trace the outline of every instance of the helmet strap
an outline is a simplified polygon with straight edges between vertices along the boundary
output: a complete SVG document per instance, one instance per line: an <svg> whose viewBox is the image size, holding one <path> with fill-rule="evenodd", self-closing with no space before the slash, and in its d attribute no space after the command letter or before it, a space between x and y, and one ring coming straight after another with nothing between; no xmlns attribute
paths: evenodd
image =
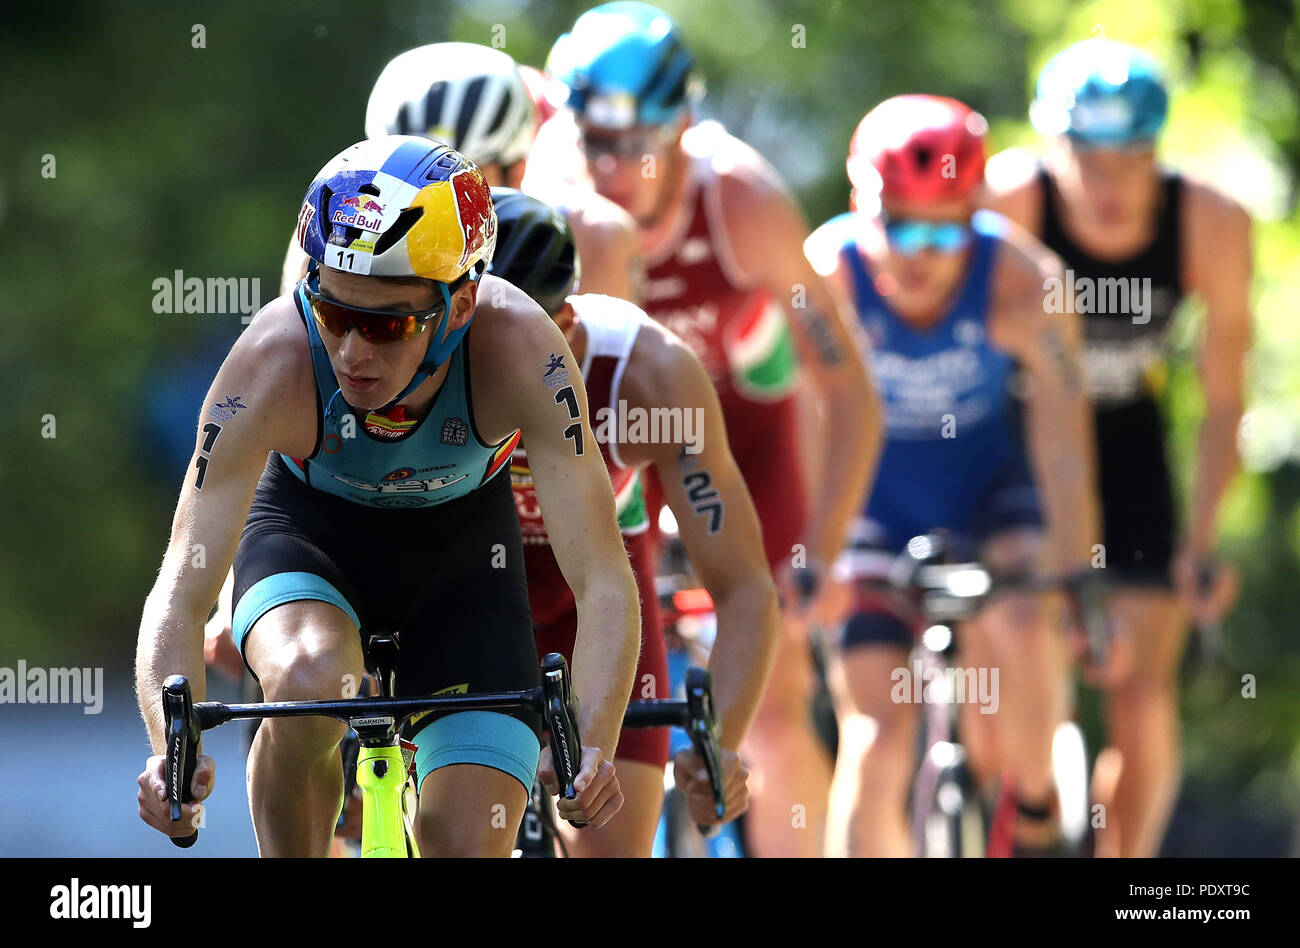
<svg viewBox="0 0 1300 948"><path fill-rule="evenodd" d="M396 397L377 411L382 413L388 411L407 397L437 370L452 354L469 327L469 321L463 326L441 339L450 320L451 298L447 283L438 282L438 287L443 297L444 305L444 314L435 330L424 359L409 383Z"/></svg>

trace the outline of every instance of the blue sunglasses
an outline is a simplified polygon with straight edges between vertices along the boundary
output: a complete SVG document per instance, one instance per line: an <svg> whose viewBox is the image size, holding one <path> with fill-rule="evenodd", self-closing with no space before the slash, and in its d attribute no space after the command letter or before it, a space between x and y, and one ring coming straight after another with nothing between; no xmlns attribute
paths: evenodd
<svg viewBox="0 0 1300 948"><path fill-rule="evenodd" d="M911 257L926 249L933 249L942 253L955 253L965 248L970 241L971 233L969 225L955 222L942 222L902 218L893 218L882 212L883 224L890 247L904 256Z"/></svg>

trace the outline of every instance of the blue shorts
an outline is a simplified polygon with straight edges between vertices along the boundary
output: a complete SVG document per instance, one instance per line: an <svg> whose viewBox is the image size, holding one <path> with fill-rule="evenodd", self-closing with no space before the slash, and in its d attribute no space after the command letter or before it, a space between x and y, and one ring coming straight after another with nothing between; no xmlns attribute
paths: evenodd
<svg viewBox="0 0 1300 948"><path fill-rule="evenodd" d="M863 516L854 524L851 541L835 565L836 576L845 581L882 580L911 537L943 529L948 537L951 558L958 561L977 560L984 545L999 534L1018 529L1041 529L1044 522L1038 493L1025 451L1017 439L1010 453L990 478L984 492L975 502L941 522L928 523L904 510L893 511L889 524ZM841 630L840 643L845 648L859 645L882 644L910 648L914 637L914 619L889 608L889 597L867 590L860 590L854 611Z"/></svg>

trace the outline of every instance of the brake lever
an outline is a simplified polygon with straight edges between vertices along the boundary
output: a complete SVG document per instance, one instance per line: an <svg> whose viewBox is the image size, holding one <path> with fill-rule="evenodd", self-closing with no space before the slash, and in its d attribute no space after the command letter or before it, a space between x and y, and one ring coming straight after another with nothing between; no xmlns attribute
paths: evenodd
<svg viewBox="0 0 1300 948"><path fill-rule="evenodd" d="M688 709L687 730L696 754L703 760L713 796L715 817L720 821L725 818L725 789L717 743L717 730L711 688L711 675L706 669L698 667L687 668L685 686ZM696 825L702 835L709 836L718 832L719 825Z"/></svg>
<svg viewBox="0 0 1300 948"><path fill-rule="evenodd" d="M192 802L192 779L197 766L197 754L201 731L195 718L191 692L188 680L182 675L168 676L163 685L163 705L166 739L166 780L170 819L177 823L182 817L182 803ZM170 837L174 845L181 848L191 847L198 839L197 827L192 834L184 837Z"/></svg>
<svg viewBox="0 0 1300 948"><path fill-rule="evenodd" d="M1077 619L1085 634L1087 644L1088 664L1095 668L1103 668L1109 663L1112 632L1109 618L1108 599L1108 588L1104 580L1093 576L1090 571L1067 578L1065 585L1077 613Z"/></svg>
<svg viewBox="0 0 1300 948"><path fill-rule="evenodd" d="M551 751L562 796L566 799L575 799L577 794L574 782L581 766L581 744L572 710L572 694L567 663L562 655L553 652L546 655L542 663L544 713L551 738ZM587 820L568 820L576 829L588 826Z"/></svg>

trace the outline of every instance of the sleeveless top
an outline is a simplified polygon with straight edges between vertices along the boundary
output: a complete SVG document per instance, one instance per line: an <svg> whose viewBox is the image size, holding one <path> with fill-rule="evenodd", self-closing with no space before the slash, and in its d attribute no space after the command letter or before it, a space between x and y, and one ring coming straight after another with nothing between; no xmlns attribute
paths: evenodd
<svg viewBox="0 0 1300 948"><path fill-rule="evenodd" d="M1084 363L1090 396L1096 404L1113 406L1148 398L1157 388L1163 344L1176 307L1184 295L1181 278L1181 204L1184 182L1176 172L1164 172L1161 183L1161 199L1156 232L1149 246L1124 261L1100 261L1078 246L1065 232L1061 217L1060 198L1046 169L1040 168L1038 174L1042 211L1040 240L1061 258L1067 271L1062 293L1076 300L1076 311L1084 313Z"/></svg>
<svg viewBox="0 0 1300 948"><path fill-rule="evenodd" d="M287 468L299 479L314 488L360 504L382 508L434 506L463 496L483 485L503 469L520 437L519 431L496 445L487 445L480 437L473 420L467 341L454 350L446 376L425 417L410 427L372 413L370 426L345 401L300 283L295 298L299 314L307 327L321 413L314 452L306 459L283 456ZM366 430L372 425L383 437Z"/></svg>
<svg viewBox="0 0 1300 948"><path fill-rule="evenodd" d="M961 522L1020 439L1009 383L1015 360L987 341L991 284L1003 219L988 212L977 212L972 219L973 238L966 275L945 315L929 329L914 328L896 314L876 288L854 236L855 214L843 214L823 226L840 230L839 257L849 275L859 319L871 344L869 356L874 381L886 413L886 438L873 489L863 509L863 519L889 528L896 524L902 539L940 524ZM857 543L882 539L855 535Z"/></svg>
<svg viewBox="0 0 1300 948"><path fill-rule="evenodd" d="M797 360L782 303L741 273L726 239L719 184L712 156L726 133L716 122L705 122L687 131L682 145L690 163L684 200L687 208L676 231L656 253L645 255L646 277L643 306L647 314L684 340L701 360L714 383L727 418L753 404L789 400L797 381Z"/></svg>

